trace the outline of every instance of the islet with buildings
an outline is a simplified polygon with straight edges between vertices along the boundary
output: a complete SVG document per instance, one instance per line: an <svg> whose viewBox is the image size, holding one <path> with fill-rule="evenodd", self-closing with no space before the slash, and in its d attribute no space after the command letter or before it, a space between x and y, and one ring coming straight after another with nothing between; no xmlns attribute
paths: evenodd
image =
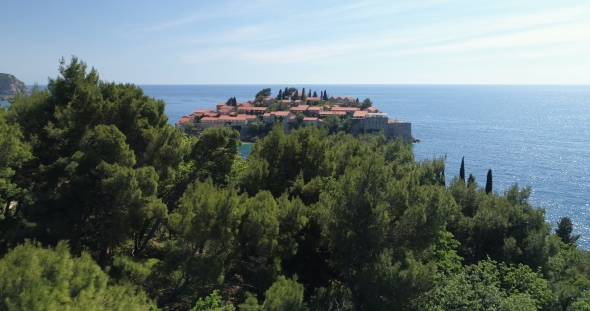
<svg viewBox="0 0 590 311"><path fill-rule="evenodd" d="M358 100L348 96L335 96L327 97L324 93L319 97L297 93L292 95L277 97L262 97L244 102L236 102L235 99L217 103L216 109L208 109L194 110L190 115L185 115L174 124L178 127L183 129L189 125L193 128L201 131L211 127L231 127L239 131L242 142L254 139L250 128L255 122L267 124L281 123L286 135L295 126L316 126L321 127L324 119L332 116L342 119L350 118L350 133L354 135L369 133L383 132L387 139L394 139L401 137L404 142L418 142L413 137L411 131L411 123L398 119L390 119L386 113L381 112L375 107L371 106L363 109ZM271 106L280 102L281 111L272 111Z"/></svg>

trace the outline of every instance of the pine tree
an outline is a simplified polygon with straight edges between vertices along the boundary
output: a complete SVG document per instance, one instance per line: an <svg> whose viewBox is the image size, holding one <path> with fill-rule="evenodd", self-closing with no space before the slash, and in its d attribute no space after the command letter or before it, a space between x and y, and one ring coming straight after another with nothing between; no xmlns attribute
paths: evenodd
<svg viewBox="0 0 590 311"><path fill-rule="evenodd" d="M492 192L492 171L493 170L489 169L487 175L486 187L485 188L486 194L488 194Z"/></svg>
<svg viewBox="0 0 590 311"><path fill-rule="evenodd" d="M569 245L572 245L579 239L580 235L578 235L572 236L571 234L573 230L573 223L570 218L566 217L562 217L558 223L557 222L558 227L555 231L557 236L560 237L563 242Z"/></svg>
<svg viewBox="0 0 590 311"><path fill-rule="evenodd" d="M465 181L465 176L464 161L464 157L463 157L461 162L460 171L460 179L464 181Z"/></svg>
<svg viewBox="0 0 590 311"><path fill-rule="evenodd" d="M299 98L298 94L298 90L296 88L295 90L291 97L292 100L298 100Z"/></svg>

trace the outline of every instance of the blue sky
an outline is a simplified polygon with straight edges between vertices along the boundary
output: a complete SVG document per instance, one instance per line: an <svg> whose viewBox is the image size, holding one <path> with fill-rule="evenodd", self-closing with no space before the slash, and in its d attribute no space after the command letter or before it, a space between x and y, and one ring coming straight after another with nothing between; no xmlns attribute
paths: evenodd
<svg viewBox="0 0 590 311"><path fill-rule="evenodd" d="M0 72L12 73L27 84L46 84L48 77L56 77L59 58L75 55L97 69L103 80L141 84L347 84L590 84L590 1L469 1L455 0L375 1L275 1L271 0L231 1L42 1L21 0L2 3Z"/></svg>

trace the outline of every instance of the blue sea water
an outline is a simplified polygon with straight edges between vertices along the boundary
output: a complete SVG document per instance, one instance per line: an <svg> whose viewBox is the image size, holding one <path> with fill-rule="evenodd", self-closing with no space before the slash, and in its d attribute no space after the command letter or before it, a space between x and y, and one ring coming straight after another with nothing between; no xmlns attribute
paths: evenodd
<svg viewBox="0 0 590 311"><path fill-rule="evenodd" d="M480 186L484 187L488 168L493 170L494 191L501 193L515 183L522 187L529 185L532 189L530 204L546 210L546 219L554 226L561 217L567 216L573 220L576 233L581 234L580 246L590 250L590 86L506 85L305 85L307 91L327 90L329 95L345 95L361 99L370 98L377 107L391 118L403 119L412 123L413 136L422 141L413 147L418 161L442 156L446 158L446 177L458 176L461 158L465 157L466 174L474 174ZM217 102L236 96L238 102L252 99L261 88L271 87L274 95L287 85L143 85L144 93L167 102L166 111L171 123L195 109L213 108Z"/></svg>

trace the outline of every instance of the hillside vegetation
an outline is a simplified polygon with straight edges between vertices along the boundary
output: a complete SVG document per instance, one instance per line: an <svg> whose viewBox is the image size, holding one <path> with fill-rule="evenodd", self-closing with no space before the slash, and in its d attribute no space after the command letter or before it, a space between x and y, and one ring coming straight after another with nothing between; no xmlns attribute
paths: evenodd
<svg viewBox="0 0 590 311"><path fill-rule="evenodd" d="M4 73L0 73L0 94L15 94L25 92L29 92L29 90L22 81L18 80L14 75Z"/></svg>
<svg viewBox="0 0 590 311"><path fill-rule="evenodd" d="M353 136L340 132L304 126L285 136L280 125L256 143L246 161L237 154L238 133L227 128L211 128L194 138L168 124L163 101L148 97L136 85L105 82L83 62L73 57L69 63L62 60L58 77L50 79L47 89L14 97L6 111L0 110L0 294L0 310L62 309L67 310L406 310L588 310L590 306L590 253L577 247L571 220L563 217L555 234L544 218L544 211L528 204L530 189L516 185L502 192L491 188L491 172L487 189L482 188L472 176L465 181L465 165L460 176L446 180L444 158L415 162L411 144L387 140L381 135Z"/></svg>

